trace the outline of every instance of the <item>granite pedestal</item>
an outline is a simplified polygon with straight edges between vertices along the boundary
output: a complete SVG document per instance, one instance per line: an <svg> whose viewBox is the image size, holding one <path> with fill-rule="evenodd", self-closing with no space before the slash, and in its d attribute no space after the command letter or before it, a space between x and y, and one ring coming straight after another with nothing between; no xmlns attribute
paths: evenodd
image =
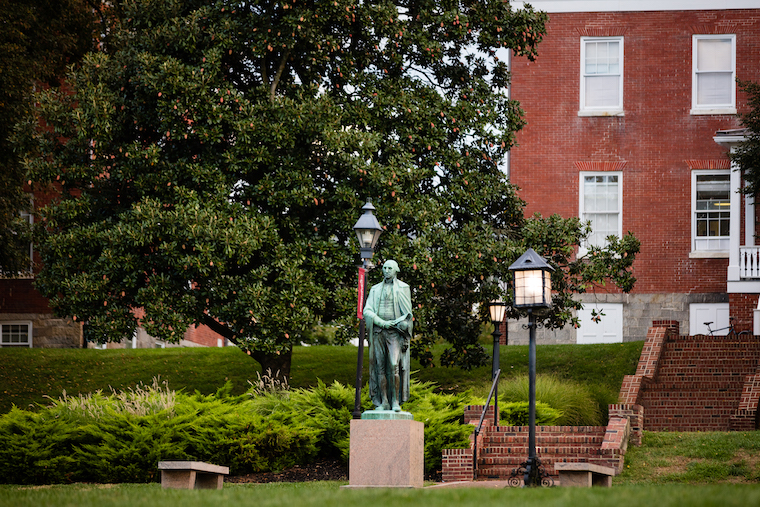
<svg viewBox="0 0 760 507"><path fill-rule="evenodd" d="M424 423L412 420L411 414L404 412L378 411L366 411L360 420L354 419L350 423L349 488L372 487L405 488L419 488L423 487L424 471Z"/></svg>

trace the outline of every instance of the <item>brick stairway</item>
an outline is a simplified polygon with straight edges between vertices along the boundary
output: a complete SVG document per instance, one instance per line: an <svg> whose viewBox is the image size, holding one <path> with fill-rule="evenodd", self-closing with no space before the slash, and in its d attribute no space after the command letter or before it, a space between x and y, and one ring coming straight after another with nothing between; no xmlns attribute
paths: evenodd
<svg viewBox="0 0 760 507"><path fill-rule="evenodd" d="M640 410L622 405L610 405L610 424L606 426L537 426L536 431L536 452L545 470L556 482L558 478L553 465L558 462L585 462L612 467L620 471L623 465L623 458L629 440L640 443ZM486 415L486 421L477 440L477 468L473 471L473 456L474 438L469 449L443 449L443 478L444 482L480 480L508 480L516 469L527 460L529 431L528 426L496 426L492 425L493 409L491 405ZM474 425L478 422L483 406L467 406L465 410L465 420Z"/></svg>
<svg viewBox="0 0 760 507"><path fill-rule="evenodd" d="M556 476L554 462L574 462L581 461L616 467L620 452L614 449L601 449L607 429L602 426L580 427L554 426L538 426L536 433L536 453L549 476ZM528 427L492 426L484 434L482 446L479 451L477 475L479 479L502 479L510 477L511 473L528 459Z"/></svg>
<svg viewBox="0 0 760 507"><path fill-rule="evenodd" d="M739 407L747 378L756 375L760 356L760 341L752 336L725 337L698 336L669 336L663 346L658 368L655 377L641 386L638 403L644 407L644 429L654 431L727 431L733 429L731 422Z"/></svg>
<svg viewBox="0 0 760 507"><path fill-rule="evenodd" d="M620 473L628 443L641 445L642 430L661 431L737 431L756 430L760 425L760 337L745 336L739 337L679 336L678 321L655 321L647 334L635 375L626 375L621 388L618 405L610 405L608 425L599 427L537 427L536 440L537 454L548 474L556 479L554 464L558 462L584 462L613 467ZM470 449L443 449L443 481L470 481L474 479L509 479L513 471L528 459L528 427L493 426L493 407L489 407L477 444L477 463L475 469L473 462L475 439L471 438ZM464 421L477 425L483 406L465 407Z"/></svg>
<svg viewBox="0 0 760 507"><path fill-rule="evenodd" d="M718 337L698 335L694 336L679 336L678 321L655 321L647 334L636 374L625 377L620 395L621 403L642 406L644 415L643 429L654 431L708 431L753 430L757 428L758 402L760 395L760 338L749 336Z"/></svg>

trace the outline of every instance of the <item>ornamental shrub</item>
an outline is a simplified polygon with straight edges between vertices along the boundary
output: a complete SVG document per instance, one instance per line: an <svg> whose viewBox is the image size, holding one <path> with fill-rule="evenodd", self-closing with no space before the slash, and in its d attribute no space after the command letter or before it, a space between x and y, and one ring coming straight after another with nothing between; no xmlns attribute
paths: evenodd
<svg viewBox="0 0 760 507"><path fill-rule="evenodd" d="M229 465L233 474L277 470L313 460L317 454L317 433L296 420L286 425L274 418L267 418L245 408L246 400L242 397L229 397L221 390L217 395L208 396L173 393L174 401L172 407L161 408L153 402L165 393L154 393L142 399L145 404L124 404L124 392L106 396L101 393L76 397L64 397L34 413L15 408L0 418L0 464L5 472L0 478L0 482L24 484L83 482L150 482L158 479L157 463L162 460L197 460Z"/></svg>
<svg viewBox="0 0 760 507"><path fill-rule="evenodd" d="M425 448L424 454L425 472L431 472L442 468L442 449L465 448L469 447L469 436L473 433L474 426L462 424L464 406L469 403L470 393L450 394L434 393L435 385L429 382L420 382L412 380L410 386L410 398L404 408L414 415L414 419L425 424L424 442Z"/></svg>
<svg viewBox="0 0 760 507"><path fill-rule="evenodd" d="M4 470L0 483L43 484L81 482L149 482L158 480L157 463L163 460L196 460L228 465L232 474L280 470L322 458L348 460L349 428L354 402L354 390L336 382L328 386L321 382L313 388L290 390L284 387L260 389L256 386L242 396L230 396L231 384L226 384L213 395L189 394L173 391L156 380L152 385L106 394L99 392L74 397L66 395L35 412L15 408L0 417L0 466ZM425 470L432 471L441 468L441 449L467 446L472 427L461 423L462 413L468 394L437 395L432 384L413 381L406 409L425 425ZM372 406L365 386L362 396L362 407L369 410Z"/></svg>
<svg viewBox="0 0 760 507"><path fill-rule="evenodd" d="M511 402L499 407L500 421L500 425L505 426L525 426L529 424L529 402ZM561 412L542 402L536 402L536 425L543 426L550 426L557 425L563 414Z"/></svg>

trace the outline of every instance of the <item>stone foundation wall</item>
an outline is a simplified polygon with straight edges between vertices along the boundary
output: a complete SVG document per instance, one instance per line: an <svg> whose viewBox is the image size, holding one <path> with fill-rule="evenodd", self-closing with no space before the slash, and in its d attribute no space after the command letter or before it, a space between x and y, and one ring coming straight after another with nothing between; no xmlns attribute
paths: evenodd
<svg viewBox="0 0 760 507"><path fill-rule="evenodd" d="M60 319L51 314L21 313L5 313L0 315L0 323L5 322L31 322L32 326L32 347L37 348L83 348L84 342L81 324L69 319Z"/></svg>
<svg viewBox="0 0 760 507"><path fill-rule="evenodd" d="M164 342L148 334L143 327L138 327L136 331L135 340L125 338L119 342L110 342L104 345L106 349L119 349L136 348L140 349L151 348L198 347L202 347L207 345L186 339L182 339L177 343L172 343ZM97 348L98 344L88 343L87 348Z"/></svg>
<svg viewBox="0 0 760 507"><path fill-rule="evenodd" d="M623 304L623 342L639 341L645 340L650 324L655 320L671 320L679 322L681 333L689 335L689 305L693 303L729 303L729 295L724 293L702 293L700 294L584 294L577 296L580 301L591 304L595 303L599 304L610 303ZM562 329L550 330L539 328L536 335L537 344L576 344L576 331L569 323ZM527 322L527 318L516 321L509 321L508 342L512 345L528 345L528 330L523 327Z"/></svg>

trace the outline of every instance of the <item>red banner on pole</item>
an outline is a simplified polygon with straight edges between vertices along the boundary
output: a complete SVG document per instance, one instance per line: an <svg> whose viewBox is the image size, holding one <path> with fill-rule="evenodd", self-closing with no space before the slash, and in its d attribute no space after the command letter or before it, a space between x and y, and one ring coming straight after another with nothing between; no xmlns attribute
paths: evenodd
<svg viewBox="0 0 760 507"><path fill-rule="evenodd" d="M357 316L359 320L363 320L363 309L365 286L365 274L366 270L362 267L359 267L358 278L357 308Z"/></svg>

